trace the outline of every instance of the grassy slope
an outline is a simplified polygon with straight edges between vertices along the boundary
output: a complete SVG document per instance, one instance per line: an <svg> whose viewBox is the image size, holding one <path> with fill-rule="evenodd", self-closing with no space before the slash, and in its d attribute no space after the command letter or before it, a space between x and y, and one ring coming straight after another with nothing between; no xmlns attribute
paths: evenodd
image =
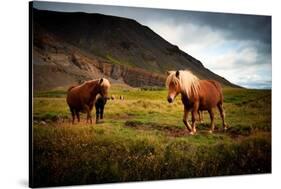
<svg viewBox="0 0 281 189"><path fill-rule="evenodd" d="M231 127L226 133L221 131L221 121L217 112L216 117L216 125L219 129L213 134L207 134L209 119L207 113L204 113L204 124L198 124L198 134L194 136L187 136L182 121L183 107L178 96L176 103L170 104L166 102L166 90L143 91L139 89L127 88L120 86L114 86L110 92L116 96L125 95L125 100L108 101L105 111L105 119L103 123L96 125L87 125L83 122L74 126L69 123L69 112L65 100L65 93L60 90L56 91L36 93L34 101L34 165L35 185L40 186L65 184L63 185L124 181L149 180L175 178L256 173L265 173L271 171L271 91L236 89L224 88L225 99L226 119ZM42 119L48 124L43 125Z"/></svg>

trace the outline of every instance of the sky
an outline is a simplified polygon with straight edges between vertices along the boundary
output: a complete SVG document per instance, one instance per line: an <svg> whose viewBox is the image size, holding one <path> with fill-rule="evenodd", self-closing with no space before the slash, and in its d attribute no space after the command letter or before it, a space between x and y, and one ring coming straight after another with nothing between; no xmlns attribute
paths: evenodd
<svg viewBox="0 0 281 189"><path fill-rule="evenodd" d="M238 85L248 88L267 89L271 89L272 84L271 41L271 16L250 15L218 13L177 10L142 8L115 6L110 6L82 4L45 2L35 1L33 7L43 10L48 10L70 12L76 12L99 13L108 15L119 16L134 19L141 24L149 27L163 38L179 48L202 62L205 67L217 74Z"/></svg>

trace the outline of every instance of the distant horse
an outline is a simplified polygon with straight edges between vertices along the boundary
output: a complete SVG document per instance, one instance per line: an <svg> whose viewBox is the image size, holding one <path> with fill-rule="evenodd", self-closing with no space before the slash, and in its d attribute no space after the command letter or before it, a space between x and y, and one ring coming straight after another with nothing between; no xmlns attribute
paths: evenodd
<svg viewBox="0 0 281 189"><path fill-rule="evenodd" d="M77 117L77 121L80 122L80 117L79 113L82 112L86 112L87 114L87 124L89 119L92 124L92 120L91 111L96 98L97 94L100 94L102 97L107 98L109 87L110 89L110 84L108 80L104 78L99 79L87 81L77 86L73 86L69 88L67 94L67 98L66 100L71 112L72 116L72 123L74 124L75 119L75 115Z"/></svg>
<svg viewBox="0 0 281 189"><path fill-rule="evenodd" d="M113 95L111 95L110 99L113 100L115 99L115 96Z"/></svg>
<svg viewBox="0 0 281 189"><path fill-rule="evenodd" d="M223 107L223 95L221 86L218 81L210 80L200 80L194 75L189 71L185 71L171 71L167 72L168 76L166 81L166 85L168 89L168 95L167 99L169 103L172 103L178 94L182 94L181 95L182 102L184 106L184 112L183 121L190 134L196 134L196 126L195 124L198 111L202 111L207 110L209 113L211 121L211 128L209 132L212 133L214 130L214 113L213 108L217 107L219 110L223 125L224 129L227 129L227 125L225 121L225 115ZM192 125L189 124L188 119L188 114L190 111L192 114Z"/></svg>
<svg viewBox="0 0 281 189"><path fill-rule="evenodd" d="M100 119L102 120L103 118L104 108L108 98L105 98L100 95L97 95L95 103L96 115L96 123L98 123Z"/></svg>
<svg viewBox="0 0 281 189"><path fill-rule="evenodd" d="M122 95L120 95L120 100L124 100L124 96Z"/></svg>

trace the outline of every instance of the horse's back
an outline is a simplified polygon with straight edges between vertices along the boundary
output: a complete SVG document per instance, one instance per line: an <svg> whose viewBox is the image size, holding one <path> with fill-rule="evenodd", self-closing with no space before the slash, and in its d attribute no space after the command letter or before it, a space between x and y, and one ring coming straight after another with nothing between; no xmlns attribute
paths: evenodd
<svg viewBox="0 0 281 189"><path fill-rule="evenodd" d="M218 81L212 80L200 80L199 83L201 89L202 87L204 91L207 91L212 90L210 91L221 93L222 89L221 85Z"/></svg>
<svg viewBox="0 0 281 189"><path fill-rule="evenodd" d="M208 109L212 107L217 106L217 104L222 103L223 99L222 90L221 84L218 82L214 80L200 80L199 84L200 86L199 94L200 102L202 109Z"/></svg>
<svg viewBox="0 0 281 189"><path fill-rule="evenodd" d="M72 86L68 89L67 96L66 100L70 108L72 108L81 109L83 105L81 101L81 100L85 94L84 89L80 86L82 85L77 85L79 86Z"/></svg>

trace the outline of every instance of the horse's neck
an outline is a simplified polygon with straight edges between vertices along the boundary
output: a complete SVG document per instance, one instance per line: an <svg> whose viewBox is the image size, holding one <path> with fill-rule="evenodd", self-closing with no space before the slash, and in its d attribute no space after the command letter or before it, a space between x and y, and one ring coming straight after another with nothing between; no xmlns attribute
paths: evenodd
<svg viewBox="0 0 281 189"><path fill-rule="evenodd" d="M88 87L89 95L89 100L91 101L95 100L96 96L99 92L98 87L99 87L97 82L92 82L94 83L90 83Z"/></svg>
<svg viewBox="0 0 281 189"><path fill-rule="evenodd" d="M187 96L187 91L182 90L181 93L183 96L185 95L187 99L188 97L189 101L195 101L199 96L200 90L200 86L199 88L200 84L199 81L201 80L198 80L198 82L195 86L195 84L193 84L187 89L189 90L189 94Z"/></svg>
<svg viewBox="0 0 281 189"><path fill-rule="evenodd" d="M183 106L189 107L193 105L195 100L195 97L192 95L188 97L188 95L184 92L181 93L181 97L182 103L185 105Z"/></svg>

